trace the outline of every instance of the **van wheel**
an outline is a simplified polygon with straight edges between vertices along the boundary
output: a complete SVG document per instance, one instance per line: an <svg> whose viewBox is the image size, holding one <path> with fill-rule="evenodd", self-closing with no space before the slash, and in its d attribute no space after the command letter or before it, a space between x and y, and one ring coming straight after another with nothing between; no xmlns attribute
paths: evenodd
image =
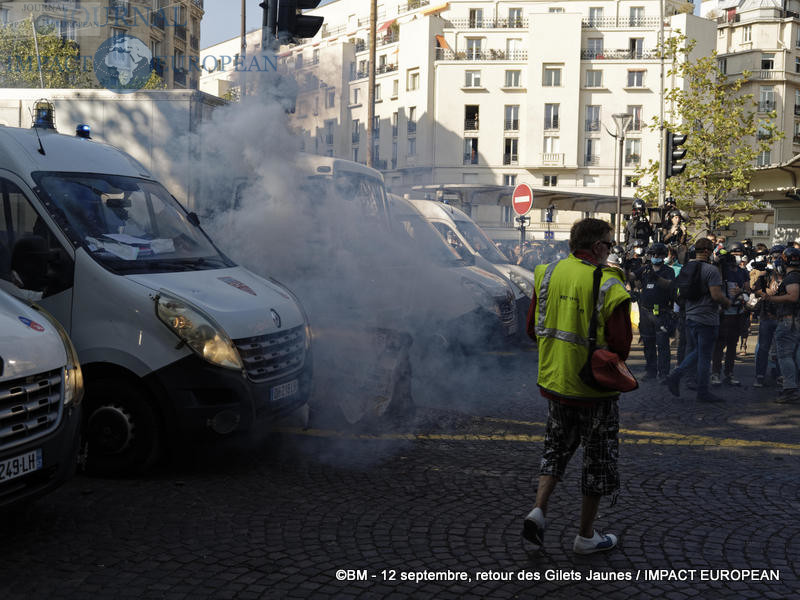
<svg viewBox="0 0 800 600"><path fill-rule="evenodd" d="M145 391L127 381L106 379L97 381L87 387L84 436L87 447L86 470L90 475L105 476L145 472L159 457L160 435L157 418Z"/></svg>

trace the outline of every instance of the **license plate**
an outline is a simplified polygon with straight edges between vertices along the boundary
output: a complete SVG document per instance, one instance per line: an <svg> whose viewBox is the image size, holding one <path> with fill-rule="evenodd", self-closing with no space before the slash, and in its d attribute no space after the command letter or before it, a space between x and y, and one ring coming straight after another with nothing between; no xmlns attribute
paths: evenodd
<svg viewBox="0 0 800 600"><path fill-rule="evenodd" d="M11 480L42 468L43 464L41 449L37 449L27 453L12 458L4 459L0 459L0 482Z"/></svg>
<svg viewBox="0 0 800 600"><path fill-rule="evenodd" d="M299 384L297 379L295 379L272 388L271 393L271 401L277 401L289 397L297 393L299 389Z"/></svg>

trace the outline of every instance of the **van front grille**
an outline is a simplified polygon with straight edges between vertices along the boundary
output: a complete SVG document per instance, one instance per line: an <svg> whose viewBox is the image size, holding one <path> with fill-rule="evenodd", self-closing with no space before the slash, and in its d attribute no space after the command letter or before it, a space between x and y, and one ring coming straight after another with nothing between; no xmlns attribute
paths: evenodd
<svg viewBox="0 0 800 600"><path fill-rule="evenodd" d="M61 418L63 405L62 398L62 369L3 382L0 382L0 451L5 449L31 441L44 436L58 427Z"/></svg>
<svg viewBox="0 0 800 600"><path fill-rule="evenodd" d="M241 357L249 379L255 382L263 382L280 378L291 374L302 369L305 359L305 351L306 343L304 326L299 326L285 331L266 335L240 339L234 341Z"/></svg>

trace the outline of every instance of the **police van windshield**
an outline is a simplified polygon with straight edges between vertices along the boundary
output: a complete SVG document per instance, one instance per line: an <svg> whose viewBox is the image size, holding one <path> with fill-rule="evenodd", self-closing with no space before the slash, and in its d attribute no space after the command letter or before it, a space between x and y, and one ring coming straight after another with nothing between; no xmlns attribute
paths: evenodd
<svg viewBox="0 0 800 600"><path fill-rule="evenodd" d="M423 217L416 215L393 215L393 220L396 224L395 230L402 237L407 236L409 241L437 264L448 266L463 266L467 264L454 249L450 247Z"/></svg>
<svg viewBox="0 0 800 600"><path fill-rule="evenodd" d="M158 183L136 178L105 174L90 174L40 172L32 174L46 198L46 204L53 217L74 245L84 247L94 259L112 271L124 273L162 272L222 268L234 265L219 252L199 227L195 227L175 199Z"/></svg>
<svg viewBox="0 0 800 600"><path fill-rule="evenodd" d="M472 221L458 219L455 220L457 228L473 249L492 264L502 264L509 263L509 260L486 235L480 228L475 225Z"/></svg>

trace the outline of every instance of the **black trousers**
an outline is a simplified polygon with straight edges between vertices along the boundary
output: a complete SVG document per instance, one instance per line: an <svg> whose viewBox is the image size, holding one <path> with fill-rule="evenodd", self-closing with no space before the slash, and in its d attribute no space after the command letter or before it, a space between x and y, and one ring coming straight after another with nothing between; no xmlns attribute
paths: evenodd
<svg viewBox="0 0 800 600"><path fill-rule="evenodd" d="M723 350L725 355L724 376L731 376L733 372L737 349L738 340L741 327L741 315L722 315L720 321L719 333L715 346L712 359L712 373L719 374L722 366Z"/></svg>
<svg viewBox="0 0 800 600"><path fill-rule="evenodd" d="M644 347L647 374L665 377L669 374L670 366L670 358L669 331L671 324L671 314L666 309L662 308L659 315L655 315L652 308L640 306L639 311L639 331Z"/></svg>

